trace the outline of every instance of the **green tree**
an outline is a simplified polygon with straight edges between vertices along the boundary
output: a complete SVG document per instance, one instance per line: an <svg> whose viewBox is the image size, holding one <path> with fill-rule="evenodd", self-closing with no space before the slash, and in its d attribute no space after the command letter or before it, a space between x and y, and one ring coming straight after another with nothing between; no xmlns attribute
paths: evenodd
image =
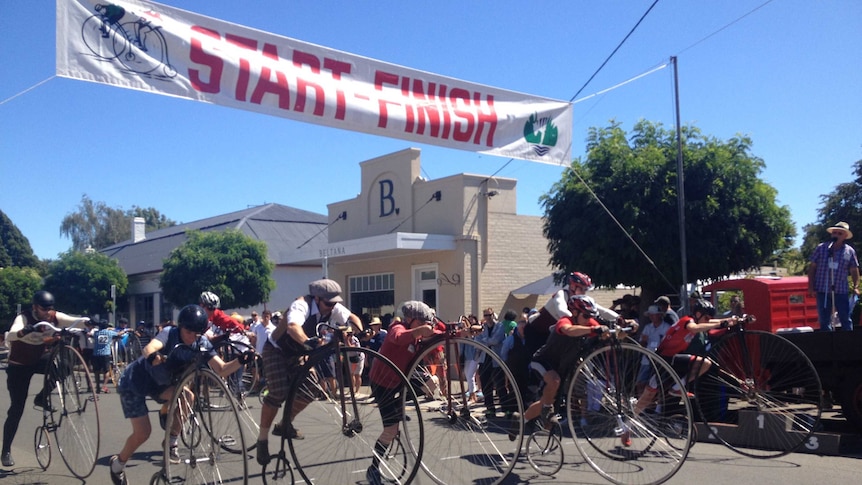
<svg viewBox="0 0 862 485"><path fill-rule="evenodd" d="M84 315L97 313L103 315L112 310L111 285L116 285L117 296L124 294L128 285L128 279L117 260L96 252L79 252L71 250L61 254L59 259L49 264L48 275L45 280L44 288L54 294L57 309L65 312Z"/></svg>
<svg viewBox="0 0 862 485"><path fill-rule="evenodd" d="M846 221L854 232L854 237L862 232L862 159L853 164L853 172L855 177L852 181L838 185L831 193L820 196L822 205L818 212L817 221L803 227L804 237L801 252L805 262L809 258L818 244L828 239L827 228L841 221Z"/></svg>
<svg viewBox="0 0 862 485"><path fill-rule="evenodd" d="M117 243L131 239L131 222L134 217L141 217L145 219L146 230L151 231L165 227L176 225L174 221L169 219L153 208L142 208L135 206L125 212L121 209L108 207L104 202L95 202L84 194L77 210L66 215L61 223L60 234L70 238L72 242L72 249L76 251L83 251L90 247L99 250Z"/></svg>
<svg viewBox="0 0 862 485"><path fill-rule="evenodd" d="M164 263L160 285L166 300L177 306L198 302L200 292L211 291L219 295L222 308L243 308L267 301L270 293L275 287L275 282L271 275L274 265L268 258L266 244L250 237L237 230L207 232L193 231L188 232L188 241L173 250Z"/></svg>
<svg viewBox="0 0 862 485"><path fill-rule="evenodd" d="M41 263L34 253L28 240L2 210L0 210L0 268L13 266L20 267L41 268Z"/></svg>
<svg viewBox="0 0 862 485"><path fill-rule="evenodd" d="M24 267L6 267L0 269L0 333L7 331L17 313L19 303L22 310L29 308L33 294L42 287L42 279L36 269Z"/></svg>
<svg viewBox="0 0 862 485"><path fill-rule="evenodd" d="M590 128L587 142L588 153L585 160L578 160L541 200L545 213L544 233L549 241L551 264L561 269L586 271L599 286L631 285L643 287L646 298L658 293L675 293L682 283L677 188L677 147L675 131L667 130L657 123L639 121L629 136L615 121L605 128ZM718 278L772 261L778 254L791 246L795 232L788 207L776 205L776 190L757 177L765 166L762 160L750 154L751 140L746 137L737 137L724 141L702 135L695 127L684 127L683 132L683 149L685 192L685 221L688 277L690 281ZM628 238L627 233L644 250L646 258ZM596 198L604 204L613 216L608 215Z"/></svg>

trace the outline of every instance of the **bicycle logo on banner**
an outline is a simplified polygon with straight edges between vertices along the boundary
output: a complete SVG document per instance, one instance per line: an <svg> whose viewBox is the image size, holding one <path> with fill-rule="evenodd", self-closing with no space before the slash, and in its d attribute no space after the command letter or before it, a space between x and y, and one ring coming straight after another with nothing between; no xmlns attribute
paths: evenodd
<svg viewBox="0 0 862 485"><path fill-rule="evenodd" d="M140 16L127 11L123 7L112 4L96 4L95 9L96 13L86 19L82 25L82 37L86 46L94 55L103 60L112 62L116 59L129 71L161 78L174 78L177 73L169 61L167 43L159 25L155 23L161 17L158 13L149 11Z"/></svg>

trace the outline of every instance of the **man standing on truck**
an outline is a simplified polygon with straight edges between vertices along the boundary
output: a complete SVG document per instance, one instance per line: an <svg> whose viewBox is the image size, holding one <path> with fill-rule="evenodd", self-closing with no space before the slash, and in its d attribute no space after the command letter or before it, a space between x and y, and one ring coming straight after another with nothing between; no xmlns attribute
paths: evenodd
<svg viewBox="0 0 862 485"><path fill-rule="evenodd" d="M859 296L859 265L855 250L844 242L854 237L848 223L841 221L826 230L831 236L830 241L818 244L811 257L808 272L808 295L816 296L820 331L833 331L832 316L837 312L842 331L853 331L853 326L850 316L850 302L847 275L852 279L852 288L855 295Z"/></svg>

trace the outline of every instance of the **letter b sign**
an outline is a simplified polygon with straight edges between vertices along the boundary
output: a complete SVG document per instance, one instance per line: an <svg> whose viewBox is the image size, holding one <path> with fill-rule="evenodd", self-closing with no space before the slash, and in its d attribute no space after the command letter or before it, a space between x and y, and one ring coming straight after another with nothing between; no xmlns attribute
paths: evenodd
<svg viewBox="0 0 862 485"><path fill-rule="evenodd" d="M394 186L391 180L379 180L380 196L380 212L379 217L383 218L399 212L395 205L395 200L393 196Z"/></svg>

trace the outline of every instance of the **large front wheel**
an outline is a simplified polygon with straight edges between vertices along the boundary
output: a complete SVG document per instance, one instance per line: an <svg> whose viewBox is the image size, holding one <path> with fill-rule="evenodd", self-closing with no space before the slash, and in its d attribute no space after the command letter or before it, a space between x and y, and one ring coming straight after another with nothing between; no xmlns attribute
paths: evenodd
<svg viewBox="0 0 862 485"><path fill-rule="evenodd" d="M570 382L567 397L568 423L577 448L589 465L601 475L613 483L631 485L659 484L671 478L679 469L687 456L693 436L691 405L686 397L673 397L672 388L678 393L681 387L680 381L673 369L659 356L635 344L623 342L606 346L592 352L579 364ZM646 382L637 382L641 366L646 366L650 376Z"/></svg>
<svg viewBox="0 0 862 485"><path fill-rule="evenodd" d="M501 483L510 474L518 459L523 439L523 423L513 418L514 412L523 417L523 402L519 388L507 366L497 354L485 345L466 338L441 339L424 342L424 349L415 356L407 375L419 396L424 396L428 403L423 408L425 423L425 452L422 467L426 474L439 485L451 485L464 483L465 477L470 477L474 482L491 485ZM472 401L468 393L468 382L476 376L469 376L461 358L462 354L485 356L478 373L483 376L482 384L483 400Z"/></svg>
<svg viewBox="0 0 862 485"><path fill-rule="evenodd" d="M358 483L366 479L369 473L376 473L381 478L388 478L390 484L406 484L411 482L417 473L423 456L423 421L416 395L402 372L389 360L378 353L365 348L343 347L338 350L330 349L314 356L302 367L296 371L285 407L284 428L287 433L290 452L297 470L307 483L324 484ZM356 382L351 378L355 368L362 359L374 367L383 366L389 379L384 387L374 387L361 383L356 387ZM385 426L390 432L398 424L399 442L409 452L391 456L391 443L377 445Z"/></svg>
<svg viewBox="0 0 862 485"><path fill-rule="evenodd" d="M100 433L100 424L95 385L82 357L73 347L66 345L58 353L51 367L50 378L54 381L56 395L50 399L60 416L55 416L56 426L54 431L60 455L73 475L82 479L88 477L93 471L99 455Z"/></svg>
<svg viewBox="0 0 862 485"><path fill-rule="evenodd" d="M800 349L783 337L766 332L745 330L727 335L712 346L708 355L711 365L705 374L695 381L694 391L700 416L710 430L710 436L743 455L755 458L772 458L790 453L807 441L820 420L822 392L819 378L811 362Z"/></svg>
<svg viewBox="0 0 862 485"><path fill-rule="evenodd" d="M168 483L205 484L233 482L248 484L248 463L242 425L236 404L223 380L209 369L199 369L185 375L176 386L170 403L163 447L166 479ZM176 450L172 450L172 444L176 442Z"/></svg>

